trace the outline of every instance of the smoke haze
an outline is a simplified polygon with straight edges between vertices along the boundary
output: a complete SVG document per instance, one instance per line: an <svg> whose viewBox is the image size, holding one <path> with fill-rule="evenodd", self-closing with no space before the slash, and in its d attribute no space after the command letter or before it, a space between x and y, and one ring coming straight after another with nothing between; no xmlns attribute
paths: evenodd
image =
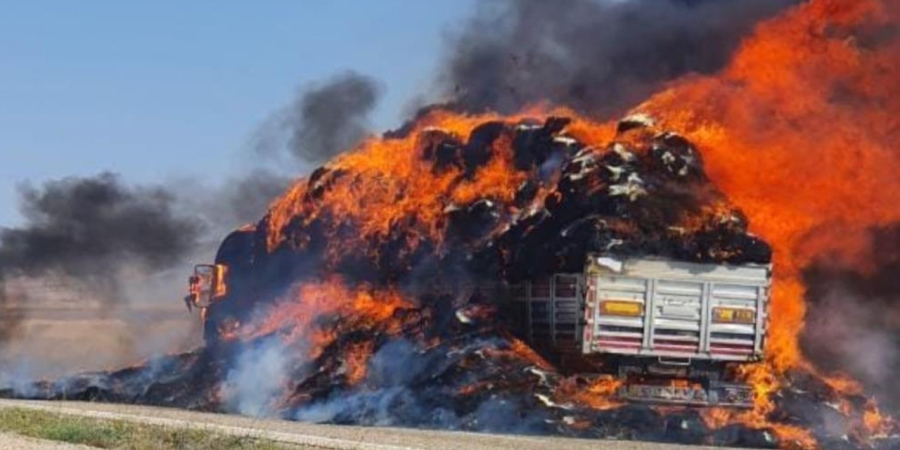
<svg viewBox="0 0 900 450"><path fill-rule="evenodd" d="M21 212L27 222L22 227L0 229L0 277L60 275L75 278L113 297L119 289L117 278L124 264L133 265L152 271L164 269L184 259L193 249L202 230L197 221L176 211L174 194L161 187L128 186L115 174L105 173L91 178L69 178L49 182L40 187L24 184L20 190Z"/></svg>
<svg viewBox="0 0 900 450"><path fill-rule="evenodd" d="M163 186L132 186L113 173L103 173L93 177L60 179L37 186L26 184L20 187L20 210L25 222L19 227L0 228L0 371L38 374L63 373L75 367L86 370L109 364L126 364L188 342L195 330L185 328L181 322L157 311L151 316L118 307L138 300L173 301L183 282L185 270L179 270L197 249L199 240L205 229L196 216L183 211L174 192ZM84 344L73 348L67 344L76 341Z"/></svg>
<svg viewBox="0 0 900 450"><path fill-rule="evenodd" d="M239 354L233 368L229 371L221 390L221 396L230 409L244 415L256 417L271 417L275 409L273 404L284 385L290 382L289 375L290 350L279 338L275 337L259 343L252 347L246 349Z"/></svg>
<svg viewBox="0 0 900 450"><path fill-rule="evenodd" d="M900 407L900 393L896 388L896 375L900 369L900 280L897 276L900 271L900 224L871 230L870 246L864 254L865 263L846 261L826 255L808 269L804 276L808 288L807 296L808 306L805 329L801 341L805 352L818 366L829 371L848 374L861 382L881 399L887 399L893 407Z"/></svg>
<svg viewBox="0 0 900 450"><path fill-rule="evenodd" d="M454 40L438 84L456 106L471 111L492 110L509 114L537 101L570 107L580 112L601 116L615 115L643 100L667 81L692 72L711 73L723 67L740 42L757 22L800 0L632 0L626 1L594 0L498 0L481 2L475 17Z"/></svg>
<svg viewBox="0 0 900 450"><path fill-rule="evenodd" d="M27 222L24 227L3 229L0 233L0 266L4 274L17 272L29 275L39 275L53 270L74 276L92 276L107 270L115 270L117 262L133 260L151 269L159 269L184 256L191 250L201 230L194 221L174 211L175 195L160 187L134 187L126 185L115 174L105 173L92 178L70 178L49 182L39 188L26 184L20 189L21 211Z"/></svg>
<svg viewBox="0 0 900 450"><path fill-rule="evenodd" d="M370 78L353 72L349 72L338 76L320 86L314 87L301 94L291 107L289 126L291 135L290 142L290 149L297 158L314 163L322 163L348 149L364 137L368 129L367 118L376 105L380 94L377 82Z"/></svg>
<svg viewBox="0 0 900 450"><path fill-rule="evenodd" d="M253 137L252 147L258 163L256 167L232 180L224 187L224 194L234 226L256 221L264 214L269 204L288 188L299 177L341 153L350 149L371 132L369 118L381 96L380 83L373 78L351 71L334 76L323 82L299 88L295 97L289 105L275 112L259 126Z"/></svg>

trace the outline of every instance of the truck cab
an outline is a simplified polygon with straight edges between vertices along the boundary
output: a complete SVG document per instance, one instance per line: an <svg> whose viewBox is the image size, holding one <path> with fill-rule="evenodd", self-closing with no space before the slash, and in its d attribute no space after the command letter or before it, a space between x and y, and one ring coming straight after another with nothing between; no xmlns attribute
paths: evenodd
<svg viewBox="0 0 900 450"><path fill-rule="evenodd" d="M194 266L193 274L188 279L188 295L183 298L189 312L196 308L201 312L201 318L205 320L207 310L215 301L224 297L228 292L226 277L229 269L223 264L199 264Z"/></svg>
<svg viewBox="0 0 900 450"><path fill-rule="evenodd" d="M233 232L224 239L217 252L214 264L197 264L188 279L188 293L184 300L188 310L198 309L204 326L203 336L207 345L214 345L221 341L223 337L234 333L245 318L240 313L250 309L242 302L254 298L248 294L254 287L252 278L242 275L252 272L249 268L253 262L253 254L255 250L254 227L246 226Z"/></svg>

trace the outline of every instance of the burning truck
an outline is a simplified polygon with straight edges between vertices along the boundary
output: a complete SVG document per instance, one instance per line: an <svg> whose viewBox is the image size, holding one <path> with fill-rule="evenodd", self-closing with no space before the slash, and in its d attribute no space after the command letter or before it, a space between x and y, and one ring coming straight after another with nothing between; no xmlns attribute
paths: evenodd
<svg viewBox="0 0 900 450"><path fill-rule="evenodd" d="M466 153L508 136L515 143L511 160L521 159L522 171L535 177L520 183L516 194L522 222L501 225L502 206L493 199L478 199L463 208L454 204L442 210L459 230L475 228L484 247L480 256L466 255L465 276L434 283L435 289L448 291L455 298L466 298L455 314L461 322L468 321L464 307L475 299L497 308L502 324L566 372L612 374L620 381L619 399L643 402L752 408L753 389L735 378L736 366L763 360L771 271L766 244L743 231L739 212L723 209L731 215L718 218L721 235L705 244L691 240L684 230L666 223L669 241L682 236L687 245L699 247L672 253L671 242L654 254L653 248L633 237L630 251L622 238L609 233L601 251L591 231L613 219L628 220L626 212L602 215L590 208L579 208L569 223L553 221L563 214L547 214L542 204L553 196L534 202L542 187L547 196L553 183L585 182L597 175L611 180L604 193L589 189L571 198L619 203L621 208L642 203L640 198L652 194L651 189L667 189L677 184L704 184L700 157L688 142L676 134L655 130L651 118L639 115L621 120L615 132L622 138L642 140L643 149L617 142L604 154L562 133L571 119L551 118L543 123L525 119L516 126L493 121L474 130L468 147L447 152L460 160L434 163L436 167L469 163ZM246 227L225 238L213 265L197 265L189 281L188 309L200 308L208 346L239 336L257 306L247 302L289 277L283 272L296 262L279 258L279 267L268 266L271 256L255 227ZM509 252L493 253L494 243L536 216L547 222L529 224L531 234L542 226L556 228L565 245L548 250L569 262L541 266L526 256L513 264L503 260ZM438 149L457 146L450 136L431 129L424 134ZM545 246L543 240L528 244L509 242L521 255L533 251L527 245ZM311 177L309 188L324 187L320 178L329 175L327 167ZM416 277L388 264L388 276ZM443 270L438 264L426 276L441 278ZM487 154L481 165L500 155ZM481 275L475 276L474 265L481 264ZM546 173L541 181L540 165Z"/></svg>
<svg viewBox="0 0 900 450"><path fill-rule="evenodd" d="M528 343L550 355L564 369L570 365L614 372L622 383L617 396L624 400L699 406L753 407L752 387L734 381L734 365L744 363L760 362L763 357L771 266L756 264L737 266L690 263L648 258L622 260L597 254L587 255L584 273L553 274L549 277L500 288L490 284L474 287L479 294L495 296L512 316L513 330ZM209 346L239 326L239 318L219 311L216 301L227 301L228 267L224 262L212 265L198 265L189 280L189 295L184 299L189 309L199 308L204 325L204 336ZM229 239L241 239L240 232ZM460 312L460 321L469 320Z"/></svg>
<svg viewBox="0 0 900 450"><path fill-rule="evenodd" d="M659 127L647 116L631 116L617 123L599 125L577 116L466 116L434 109L403 129L370 140L312 173L277 200L258 223L236 230L223 241L212 265L198 265L189 285L188 306L201 308L207 345L190 353L163 357L132 368L33 384L1 395L142 403L340 424L384 425L731 445L812 447L824 443L853 447L889 426L865 395L843 391L804 371L799 389L769 374L772 344L772 250L765 241L748 232L748 220L705 175L701 156L688 139ZM821 405L840 404L839 411Z"/></svg>
<svg viewBox="0 0 900 450"><path fill-rule="evenodd" d="M851 364L812 358L801 340L808 313L826 314L849 329L865 328L817 305L806 273L821 259L840 263L864 285L880 260L863 233L900 222L895 144L898 138L897 23L900 12L893 2L870 0L818 0L804 3L759 26L720 73L681 78L633 110L643 112L618 122L600 122L566 109L538 109L506 115L429 107L403 128L370 138L301 179L272 204L262 219L227 236L212 265L197 267L187 305L201 308L208 345L186 354L167 356L133 367L0 391L0 395L134 402L330 423L376 425L783 448L896 448L895 407L877 402L892 398L846 376ZM894 391L895 371L887 371L886 387ZM842 296L837 300L854 308L861 302Z"/></svg>

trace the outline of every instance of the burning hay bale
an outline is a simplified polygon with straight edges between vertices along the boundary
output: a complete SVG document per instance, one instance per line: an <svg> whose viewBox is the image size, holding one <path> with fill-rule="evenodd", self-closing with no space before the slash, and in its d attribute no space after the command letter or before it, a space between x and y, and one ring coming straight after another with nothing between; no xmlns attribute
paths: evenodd
<svg viewBox="0 0 900 450"><path fill-rule="evenodd" d="M612 397L617 381L561 371L514 336L495 298L477 288L485 283L508 283L579 269L588 253L628 256L652 255L694 262L769 264L772 252L766 243L748 232L748 221L706 178L700 153L685 137L657 128L649 117L633 116L621 121L608 143L591 142L567 131L574 124L567 117L513 121L490 120L469 126L446 122L436 113L416 126L367 143L321 168L289 190L257 225L237 231L224 241L215 262L228 268L227 289L206 311L207 347L193 354L168 357L145 366L107 374L93 374L1 394L43 398L76 398L170 405L321 422L403 426L773 447L777 442L769 427L721 424L693 410L658 411L650 407L619 404ZM795 426L797 417L772 415L773 420Z"/></svg>

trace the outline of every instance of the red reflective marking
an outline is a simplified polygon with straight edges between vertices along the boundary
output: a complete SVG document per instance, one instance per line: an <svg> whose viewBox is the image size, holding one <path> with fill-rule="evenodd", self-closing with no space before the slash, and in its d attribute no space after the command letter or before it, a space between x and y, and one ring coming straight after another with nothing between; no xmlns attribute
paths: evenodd
<svg viewBox="0 0 900 450"><path fill-rule="evenodd" d="M754 343L749 341L746 343L727 343L711 342L711 347L714 347L726 349L741 349L752 348L754 345Z"/></svg>
<svg viewBox="0 0 900 450"><path fill-rule="evenodd" d="M695 341L683 341L679 340L661 339L654 339L654 343L658 344L669 345L682 346L693 347L697 347L698 343Z"/></svg>
<svg viewBox="0 0 900 450"><path fill-rule="evenodd" d="M601 331L601 333L598 337L598 339L602 339L610 341L638 342L642 342L644 338L640 337L614 336L603 335Z"/></svg>
<svg viewBox="0 0 900 450"><path fill-rule="evenodd" d="M637 343L624 342L618 341L598 340L597 343L601 346L619 348L640 348L641 344L639 342Z"/></svg>
<svg viewBox="0 0 900 450"><path fill-rule="evenodd" d="M743 350L731 349L726 349L711 347L710 349L710 353L716 354L739 355L749 355L753 353L752 349Z"/></svg>
<svg viewBox="0 0 900 450"><path fill-rule="evenodd" d="M696 353L698 349L697 346L692 346L688 347L684 346L662 345L658 345L654 344L653 348L655 349L671 351L679 352L684 353L692 353L690 354Z"/></svg>

